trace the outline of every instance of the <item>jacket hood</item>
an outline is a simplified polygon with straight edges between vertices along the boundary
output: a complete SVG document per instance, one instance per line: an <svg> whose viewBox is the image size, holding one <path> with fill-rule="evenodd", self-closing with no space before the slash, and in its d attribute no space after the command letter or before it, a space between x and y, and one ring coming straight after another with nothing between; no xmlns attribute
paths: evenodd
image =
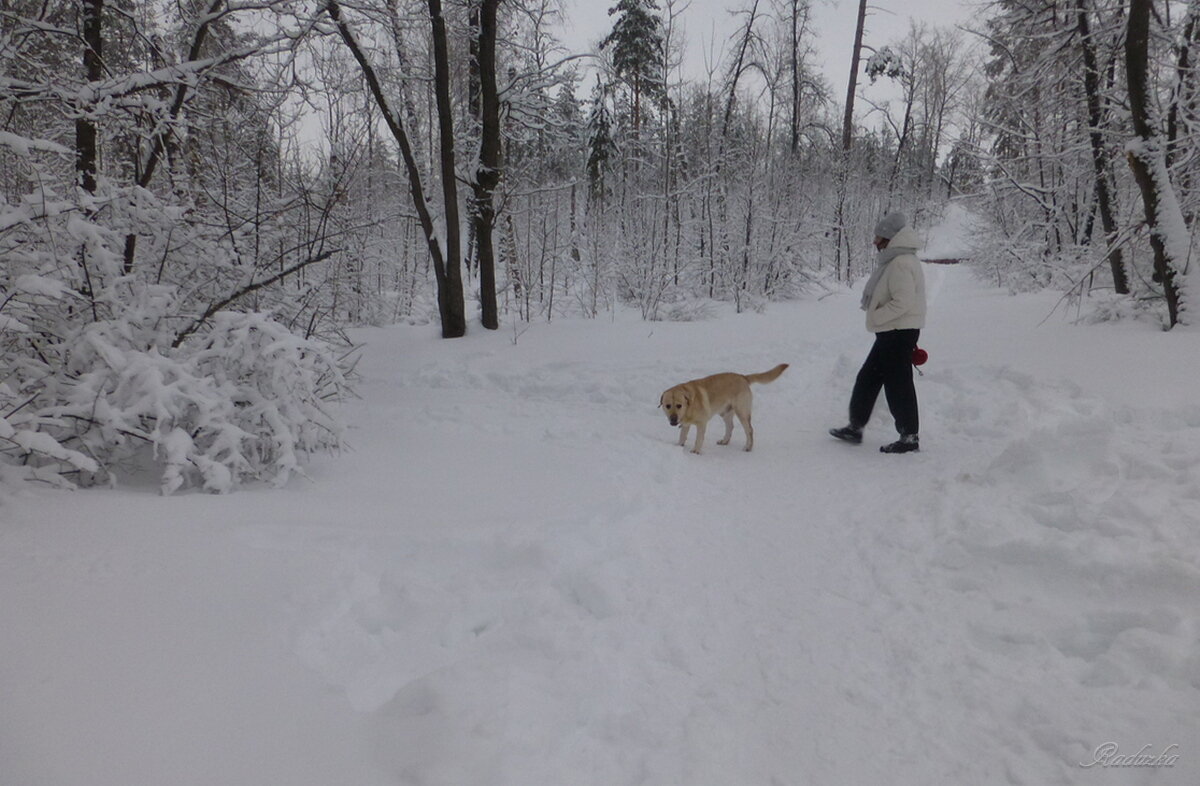
<svg viewBox="0 0 1200 786"><path fill-rule="evenodd" d="M889 242L888 248L905 249L911 249L915 250L921 247L923 244L913 229L909 226L905 226L898 231Z"/></svg>

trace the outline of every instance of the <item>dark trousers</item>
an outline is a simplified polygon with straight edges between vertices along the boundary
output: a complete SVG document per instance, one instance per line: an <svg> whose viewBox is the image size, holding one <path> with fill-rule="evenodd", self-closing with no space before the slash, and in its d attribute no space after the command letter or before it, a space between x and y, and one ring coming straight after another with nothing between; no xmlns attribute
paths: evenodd
<svg viewBox="0 0 1200 786"><path fill-rule="evenodd" d="M900 436L919 434L918 404L913 378L912 353L917 344L920 330L904 329L877 333L875 342L856 379L850 402L850 425L860 429L868 423L881 387L883 390Z"/></svg>

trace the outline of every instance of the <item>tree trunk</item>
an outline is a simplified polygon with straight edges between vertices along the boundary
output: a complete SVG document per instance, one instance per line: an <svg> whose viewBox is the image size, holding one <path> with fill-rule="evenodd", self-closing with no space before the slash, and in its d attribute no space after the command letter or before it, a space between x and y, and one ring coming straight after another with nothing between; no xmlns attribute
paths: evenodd
<svg viewBox="0 0 1200 786"><path fill-rule="evenodd" d="M496 73L497 0L481 0L478 34L476 47L479 84L479 116L481 128L481 143L478 168L473 186L476 205L475 216L476 251L480 278L481 320L486 329L497 329L499 325L495 275L494 231L495 219L494 193L501 177L501 134L500 111Z"/></svg>
<svg viewBox="0 0 1200 786"><path fill-rule="evenodd" d="M1196 67L1192 60L1192 51L1200 35L1200 2L1194 0L1189 4L1179 42L1175 70L1175 80L1167 115L1167 136L1166 159L1168 167L1173 167L1178 151L1177 145L1181 123L1180 116L1196 117L1197 90L1194 75ZM1185 199L1191 192L1195 178L1195 167L1184 167L1179 172L1179 190Z"/></svg>
<svg viewBox="0 0 1200 786"><path fill-rule="evenodd" d="M99 82L103 77L102 48L102 16L104 8L104 0L85 0L84 7L83 27L82 31L84 44L83 61L87 82ZM98 161L98 136L95 123L87 117L87 112L82 112L75 122L76 142L76 169L78 176L78 184L88 193L95 193Z"/></svg>
<svg viewBox="0 0 1200 786"><path fill-rule="evenodd" d="M790 66L792 78L790 132L790 149L793 154L798 153L800 134L800 111L801 97L799 39L799 0L792 0L790 12L791 17L790 54Z"/></svg>
<svg viewBox="0 0 1200 786"><path fill-rule="evenodd" d="M450 72L446 24L442 12L441 0L428 0L432 32L435 75L434 76L440 148L440 168L444 206L446 256L445 260L446 296L441 303L444 338L460 337L465 334L466 328L461 271L462 260L461 247L461 227L458 200L454 148L453 109L450 93Z"/></svg>
<svg viewBox="0 0 1200 786"><path fill-rule="evenodd" d="M472 3L468 17L468 26L473 34L468 43L468 110L471 116L477 120L480 118L481 107L480 62L480 37L481 33L480 22L481 7L487 0L481 0L477 3Z"/></svg>
<svg viewBox="0 0 1200 786"><path fill-rule="evenodd" d="M98 156L98 133L95 123L89 119L85 107L79 106L80 115L75 121L75 164L77 176L77 185L89 194L94 194L97 186ZM104 0L88 0L84 3L83 32L83 64L88 82L98 82L103 76L102 49L102 16L104 8ZM93 321L99 320L95 286L92 280L87 245L82 245L78 252L80 265L84 278L84 286L80 292L88 299Z"/></svg>
<svg viewBox="0 0 1200 786"><path fill-rule="evenodd" d="M912 124L912 115L915 93L910 93L906 100L905 111L892 169L889 179L887 196L890 203L894 194L910 132Z"/></svg>
<svg viewBox="0 0 1200 786"><path fill-rule="evenodd" d="M1100 94L1100 74L1091 33L1086 0L1076 0L1078 28L1084 63L1084 82L1089 119L1089 133L1095 179L1097 205L1105 235L1105 240L1115 291L1120 294L1128 294L1130 290L1121 250L1116 242L1118 232L1115 214L1115 194L1110 192L1102 129L1105 123Z"/></svg>
<svg viewBox="0 0 1200 786"><path fill-rule="evenodd" d="M633 137L635 144L638 142L640 133L640 120L641 116L640 105L640 98L641 94L640 85L640 75L635 73L633 88Z"/></svg>
<svg viewBox="0 0 1200 786"><path fill-rule="evenodd" d="M748 293L750 282L751 245L752 239L753 216L754 210L753 182L751 181L745 220L743 244L741 280L738 284L738 291L736 299L738 314L743 310L743 292Z"/></svg>
<svg viewBox="0 0 1200 786"><path fill-rule="evenodd" d="M1125 72L1129 87L1129 111L1136 140L1128 146L1129 166L1141 192L1146 215L1146 224L1150 229L1150 246L1154 251L1154 280L1162 284L1167 304L1168 328L1173 327L1181 321L1183 306L1176 277L1179 265L1186 261L1179 258L1181 247L1186 248L1174 234L1187 232L1167 167L1163 138L1152 117L1149 73L1151 0L1130 0L1128 21L1125 34Z"/></svg>
<svg viewBox="0 0 1200 786"><path fill-rule="evenodd" d="M843 121L842 136L842 146L843 156L847 155L851 147L853 115L856 93L857 79L860 62L862 41L864 33L867 4L867 0L860 0L858 10L855 36L852 49L851 64Z"/></svg>
<svg viewBox="0 0 1200 786"><path fill-rule="evenodd" d="M838 180L838 198L835 216L835 263L838 280L841 280L841 259L845 230L845 206L852 141L853 115L856 93L858 72L860 64L862 40L864 34L867 0L859 0L855 37L852 49L851 63L843 121L841 145L842 149L837 176ZM850 263L849 254L847 249L846 268L848 281Z"/></svg>

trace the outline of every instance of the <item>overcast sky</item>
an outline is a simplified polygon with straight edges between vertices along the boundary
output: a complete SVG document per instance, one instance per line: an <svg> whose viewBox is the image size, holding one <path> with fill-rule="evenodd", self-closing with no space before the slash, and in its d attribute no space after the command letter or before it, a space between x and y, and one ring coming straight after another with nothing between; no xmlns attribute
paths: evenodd
<svg viewBox="0 0 1200 786"><path fill-rule="evenodd" d="M978 5L971 0L870 0L865 37L866 43L877 47L902 36L908 29L910 17L933 25L952 26L969 22L972 14L978 13ZM812 0L819 64L839 101L845 96L858 0ZM694 0L679 19L686 32L687 54L684 64L685 72L689 77L698 79L704 75L705 52L712 50L720 56L738 22L729 13L730 8L746 7L748 0ZM561 39L565 47L572 52L588 51L611 30L613 18L608 15L608 9L616 4L616 0L563 0L566 17Z"/></svg>

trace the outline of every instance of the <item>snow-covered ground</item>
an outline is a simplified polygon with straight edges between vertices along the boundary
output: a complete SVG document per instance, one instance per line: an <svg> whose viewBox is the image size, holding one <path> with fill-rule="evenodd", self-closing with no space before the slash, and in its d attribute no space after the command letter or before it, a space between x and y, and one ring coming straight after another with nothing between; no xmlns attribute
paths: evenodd
<svg viewBox="0 0 1200 786"><path fill-rule="evenodd" d="M922 234L925 242L921 255L925 259L930 260L970 258L977 241L976 237L983 222L970 210L963 200L955 200L947 203L939 221Z"/></svg>
<svg viewBox="0 0 1200 786"><path fill-rule="evenodd" d="M862 447L834 442L824 431L842 423L853 377L870 343L853 293L694 323L645 323L633 317L534 325L514 343L511 329L442 342L428 326L367 330L359 400L349 403L352 450L317 462L287 489L162 498L141 487L64 493L24 486L0 503L0 778L3 786L396 786L671 785L1200 784L1200 419L1197 332L1162 333L1139 323L1077 327L1051 312L1055 295L1008 296L973 280L965 268L929 267L931 318L921 343L933 356L918 384L923 419L921 454L885 457L875 447L893 436L883 399ZM781 361L792 365L777 382L755 389L755 451L710 444L702 457L684 452L655 404L666 386L715 371L763 372ZM1107 742L1124 754L1175 754L1174 767L1084 767Z"/></svg>

